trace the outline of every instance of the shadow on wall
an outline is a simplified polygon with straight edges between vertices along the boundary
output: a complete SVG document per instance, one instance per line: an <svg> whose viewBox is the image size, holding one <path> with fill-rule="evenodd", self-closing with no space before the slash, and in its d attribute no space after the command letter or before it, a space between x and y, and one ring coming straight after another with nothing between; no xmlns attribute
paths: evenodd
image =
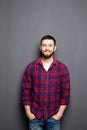
<svg viewBox="0 0 87 130"><path fill-rule="evenodd" d="M26 130L30 129L28 127L28 123L29 121L25 114L24 108L21 106L20 107L21 113L23 121L23 124L26 129Z"/></svg>
<svg viewBox="0 0 87 130"><path fill-rule="evenodd" d="M21 78L22 76L20 84L20 100L19 98L20 104L19 102L20 106L20 109L19 107L20 111L21 119L23 127L24 128L27 130L29 129L28 126L28 121L29 121L25 114L25 111L23 105L22 107L22 102L21 98L22 94L22 86L21 86L23 78L24 73L23 71ZM24 71L25 71L25 70L24 69Z"/></svg>

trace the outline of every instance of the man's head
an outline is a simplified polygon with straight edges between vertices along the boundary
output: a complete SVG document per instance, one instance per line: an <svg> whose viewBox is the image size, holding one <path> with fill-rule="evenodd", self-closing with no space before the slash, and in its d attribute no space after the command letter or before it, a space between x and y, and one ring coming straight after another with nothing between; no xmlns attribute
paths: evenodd
<svg viewBox="0 0 87 130"><path fill-rule="evenodd" d="M44 35L46 36L42 37L40 44L40 49L42 57L46 58L50 58L52 55L53 57L53 55L56 50L56 42L55 38L49 35Z"/></svg>

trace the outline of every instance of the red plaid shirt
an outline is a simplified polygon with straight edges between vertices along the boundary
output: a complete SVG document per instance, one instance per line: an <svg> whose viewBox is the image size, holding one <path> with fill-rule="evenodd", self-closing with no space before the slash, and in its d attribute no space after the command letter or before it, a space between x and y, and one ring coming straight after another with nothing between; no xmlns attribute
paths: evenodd
<svg viewBox="0 0 87 130"><path fill-rule="evenodd" d="M22 104L23 106L28 105L30 105L31 111L38 119L41 119L43 116L46 120L47 119L58 112L60 105L68 105L70 101L70 80L68 68L61 62L54 58L53 62L50 67L48 71L45 71L45 70L41 61L41 58L39 58L28 65L25 71L22 83Z"/></svg>

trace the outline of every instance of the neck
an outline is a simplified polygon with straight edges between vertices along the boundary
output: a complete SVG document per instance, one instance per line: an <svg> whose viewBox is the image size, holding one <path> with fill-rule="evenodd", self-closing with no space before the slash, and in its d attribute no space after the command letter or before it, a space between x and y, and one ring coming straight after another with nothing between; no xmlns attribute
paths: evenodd
<svg viewBox="0 0 87 130"><path fill-rule="evenodd" d="M52 63L53 61L53 56L49 58L45 58L43 57L41 58L43 63Z"/></svg>

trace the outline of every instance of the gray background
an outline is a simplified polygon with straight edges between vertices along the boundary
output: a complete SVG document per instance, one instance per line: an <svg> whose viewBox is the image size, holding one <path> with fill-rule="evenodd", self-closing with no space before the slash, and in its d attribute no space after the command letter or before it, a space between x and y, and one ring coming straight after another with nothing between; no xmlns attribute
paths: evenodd
<svg viewBox="0 0 87 130"><path fill-rule="evenodd" d="M0 0L0 130L27 130L27 119L24 114L24 111L21 106L21 83L23 76L24 71L28 63L35 59L39 56L38 50L40 40L43 35L48 34L52 35L56 38L57 42L57 46L56 57L63 62L69 67L71 78L71 102L64 115L62 122L62 130L87 130L87 100L86 102L87 96L87 55L87 51L86 53L87 47L87 0Z"/></svg>

